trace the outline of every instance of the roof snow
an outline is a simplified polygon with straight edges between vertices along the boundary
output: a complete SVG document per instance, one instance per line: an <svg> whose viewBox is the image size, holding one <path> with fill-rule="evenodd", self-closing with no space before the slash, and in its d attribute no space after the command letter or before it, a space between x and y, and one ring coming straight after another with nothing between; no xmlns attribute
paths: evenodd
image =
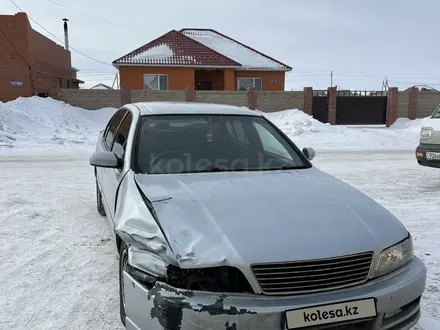
<svg viewBox="0 0 440 330"><path fill-rule="evenodd" d="M218 52L219 53L241 64L244 69L260 69L281 70L285 70L286 66L263 55L241 44L236 41L226 37L211 30L197 30L185 29L180 31L187 36Z"/></svg>
<svg viewBox="0 0 440 330"><path fill-rule="evenodd" d="M149 49L137 55L133 56L133 60L141 60L160 59L165 59L173 57L174 54L173 51L169 46L165 44L161 44L161 45L156 46Z"/></svg>

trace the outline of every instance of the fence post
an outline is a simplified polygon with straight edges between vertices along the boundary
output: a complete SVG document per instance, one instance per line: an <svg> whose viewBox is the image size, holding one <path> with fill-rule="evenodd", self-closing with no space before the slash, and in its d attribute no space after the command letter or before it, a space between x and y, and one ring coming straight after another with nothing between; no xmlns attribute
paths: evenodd
<svg viewBox="0 0 440 330"><path fill-rule="evenodd" d="M258 96L256 90L253 88L249 88L247 94L248 108L251 110L255 110L257 107L257 100Z"/></svg>
<svg viewBox="0 0 440 330"><path fill-rule="evenodd" d="M396 87L390 87L388 90L387 97L387 101L386 122L386 126L389 127L397 120L397 106L398 88Z"/></svg>
<svg viewBox="0 0 440 330"><path fill-rule="evenodd" d="M186 93L186 102L196 102L196 91L193 89L187 87L185 91Z"/></svg>
<svg viewBox="0 0 440 330"><path fill-rule="evenodd" d="M407 116L408 118L413 120L416 119L417 115L417 103L418 89L417 87L413 87L409 89L409 96L408 107Z"/></svg>
<svg viewBox="0 0 440 330"><path fill-rule="evenodd" d="M131 93L130 89L129 89L125 86L121 86L121 106L131 103Z"/></svg>
<svg viewBox="0 0 440 330"><path fill-rule="evenodd" d="M328 90L328 123L335 126L336 122L337 102L337 92L336 87L329 87Z"/></svg>
<svg viewBox="0 0 440 330"><path fill-rule="evenodd" d="M313 101L313 88L311 87L305 87L304 90L304 112L309 115L312 115Z"/></svg>

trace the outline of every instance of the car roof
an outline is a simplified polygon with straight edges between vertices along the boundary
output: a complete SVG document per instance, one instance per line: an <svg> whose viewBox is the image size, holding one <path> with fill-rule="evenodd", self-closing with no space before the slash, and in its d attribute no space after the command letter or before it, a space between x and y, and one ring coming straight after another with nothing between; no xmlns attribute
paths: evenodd
<svg viewBox="0 0 440 330"><path fill-rule="evenodd" d="M141 102L137 103L131 103L140 110L140 116L150 115L181 114L207 114L230 115L260 116L263 116L257 111L250 110L247 108L230 105L206 103L178 102Z"/></svg>

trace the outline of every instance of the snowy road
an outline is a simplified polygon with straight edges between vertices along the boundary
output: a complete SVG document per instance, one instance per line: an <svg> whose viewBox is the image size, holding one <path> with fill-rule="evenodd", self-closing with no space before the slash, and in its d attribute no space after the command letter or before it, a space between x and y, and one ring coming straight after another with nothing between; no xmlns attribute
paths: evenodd
<svg viewBox="0 0 440 330"><path fill-rule="evenodd" d="M0 157L0 222L2 227L0 231L0 275L0 293L3 298L0 302L0 329L120 329L117 274L117 260L116 251L105 219L96 214L93 172L86 153L68 151L64 149L62 153L44 152L39 154L23 152L2 153ZM440 227L436 222L440 208L440 174L438 170L419 167L415 161L412 152L398 152L389 153L343 152L319 152L314 162L316 166L352 184L383 204L399 217L411 231L415 240L416 253L427 265L429 273L427 288L423 301L424 316L434 319L440 318Z"/></svg>

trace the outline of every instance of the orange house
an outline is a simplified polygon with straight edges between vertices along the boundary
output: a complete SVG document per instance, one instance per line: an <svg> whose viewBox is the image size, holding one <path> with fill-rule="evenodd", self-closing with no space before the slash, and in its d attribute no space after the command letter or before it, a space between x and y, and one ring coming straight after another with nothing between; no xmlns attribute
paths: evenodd
<svg viewBox="0 0 440 330"><path fill-rule="evenodd" d="M292 68L256 50L212 29L183 29L179 31L173 30L143 46L114 61L113 65L119 69L120 86L130 89L177 90L193 89L200 90L206 90L245 91L251 88L262 91L284 91L285 85L285 73L292 70Z"/></svg>

